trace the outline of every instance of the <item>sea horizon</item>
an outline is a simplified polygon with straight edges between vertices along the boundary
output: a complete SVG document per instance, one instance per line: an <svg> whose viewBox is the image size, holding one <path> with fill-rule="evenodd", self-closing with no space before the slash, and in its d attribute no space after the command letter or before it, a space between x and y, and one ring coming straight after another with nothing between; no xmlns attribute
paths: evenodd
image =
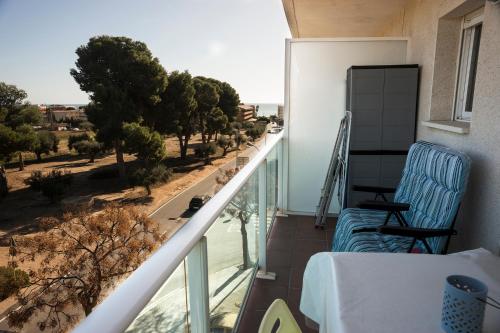
<svg viewBox="0 0 500 333"><path fill-rule="evenodd" d="M243 104L246 104L259 106L258 113L257 111L257 116L264 116L268 117L272 115L277 115L278 111L278 106L283 104L279 103L259 103L247 102L243 102ZM73 107L78 108L78 107L87 105L89 103L39 103L35 105L61 105L67 107Z"/></svg>

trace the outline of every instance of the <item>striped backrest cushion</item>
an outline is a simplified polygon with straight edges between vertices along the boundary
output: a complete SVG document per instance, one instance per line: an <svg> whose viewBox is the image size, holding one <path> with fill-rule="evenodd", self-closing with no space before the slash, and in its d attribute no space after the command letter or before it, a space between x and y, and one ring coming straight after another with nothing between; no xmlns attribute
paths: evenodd
<svg viewBox="0 0 500 333"><path fill-rule="evenodd" d="M457 212L466 187L470 166L470 159L463 153L431 143L420 141L412 145L409 152L401 181L395 194L395 201L409 203L411 206L409 211L404 213L405 218L412 227L445 229L450 228ZM441 237L428 240L434 253L441 253L447 240Z"/></svg>

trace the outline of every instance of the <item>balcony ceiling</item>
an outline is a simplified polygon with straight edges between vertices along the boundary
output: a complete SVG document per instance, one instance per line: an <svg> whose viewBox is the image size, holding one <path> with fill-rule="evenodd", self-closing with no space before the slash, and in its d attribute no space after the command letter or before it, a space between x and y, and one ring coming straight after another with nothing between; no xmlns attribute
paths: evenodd
<svg viewBox="0 0 500 333"><path fill-rule="evenodd" d="M372 37L383 36L384 28L396 20L399 20L404 14L404 7L411 0L282 0L290 29L294 38L329 37Z"/></svg>

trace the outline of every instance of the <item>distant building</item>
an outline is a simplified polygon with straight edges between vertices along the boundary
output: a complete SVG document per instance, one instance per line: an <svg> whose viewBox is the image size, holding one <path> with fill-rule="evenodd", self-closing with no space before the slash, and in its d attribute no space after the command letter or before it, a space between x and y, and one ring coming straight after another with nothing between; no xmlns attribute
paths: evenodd
<svg viewBox="0 0 500 333"><path fill-rule="evenodd" d="M242 122L255 121L254 117L256 113L256 109L255 105L243 104L238 105L239 111L236 119L238 122Z"/></svg>
<svg viewBox="0 0 500 333"><path fill-rule="evenodd" d="M284 106L282 105L278 105L278 113L277 115L279 119L285 119L283 118L284 116Z"/></svg>
<svg viewBox="0 0 500 333"><path fill-rule="evenodd" d="M49 121L57 122L69 120L77 120L86 121L87 117L84 111L74 109L72 110L65 110L58 109L56 110L51 110L47 111L47 117Z"/></svg>
<svg viewBox="0 0 500 333"><path fill-rule="evenodd" d="M51 105L46 105L46 110L49 111L61 111L66 110L66 106L65 105L61 105L53 104Z"/></svg>

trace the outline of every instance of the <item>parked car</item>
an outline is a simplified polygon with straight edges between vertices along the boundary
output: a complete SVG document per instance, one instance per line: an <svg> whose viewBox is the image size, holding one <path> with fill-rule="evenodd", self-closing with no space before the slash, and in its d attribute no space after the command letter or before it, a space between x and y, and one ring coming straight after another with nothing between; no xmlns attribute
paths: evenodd
<svg viewBox="0 0 500 333"><path fill-rule="evenodd" d="M190 201L189 206L189 210L194 211L196 211L200 209L211 197L206 195L195 195Z"/></svg>
<svg viewBox="0 0 500 333"><path fill-rule="evenodd" d="M282 129L282 127L274 126L269 130L267 132L271 134L275 134L279 133Z"/></svg>

